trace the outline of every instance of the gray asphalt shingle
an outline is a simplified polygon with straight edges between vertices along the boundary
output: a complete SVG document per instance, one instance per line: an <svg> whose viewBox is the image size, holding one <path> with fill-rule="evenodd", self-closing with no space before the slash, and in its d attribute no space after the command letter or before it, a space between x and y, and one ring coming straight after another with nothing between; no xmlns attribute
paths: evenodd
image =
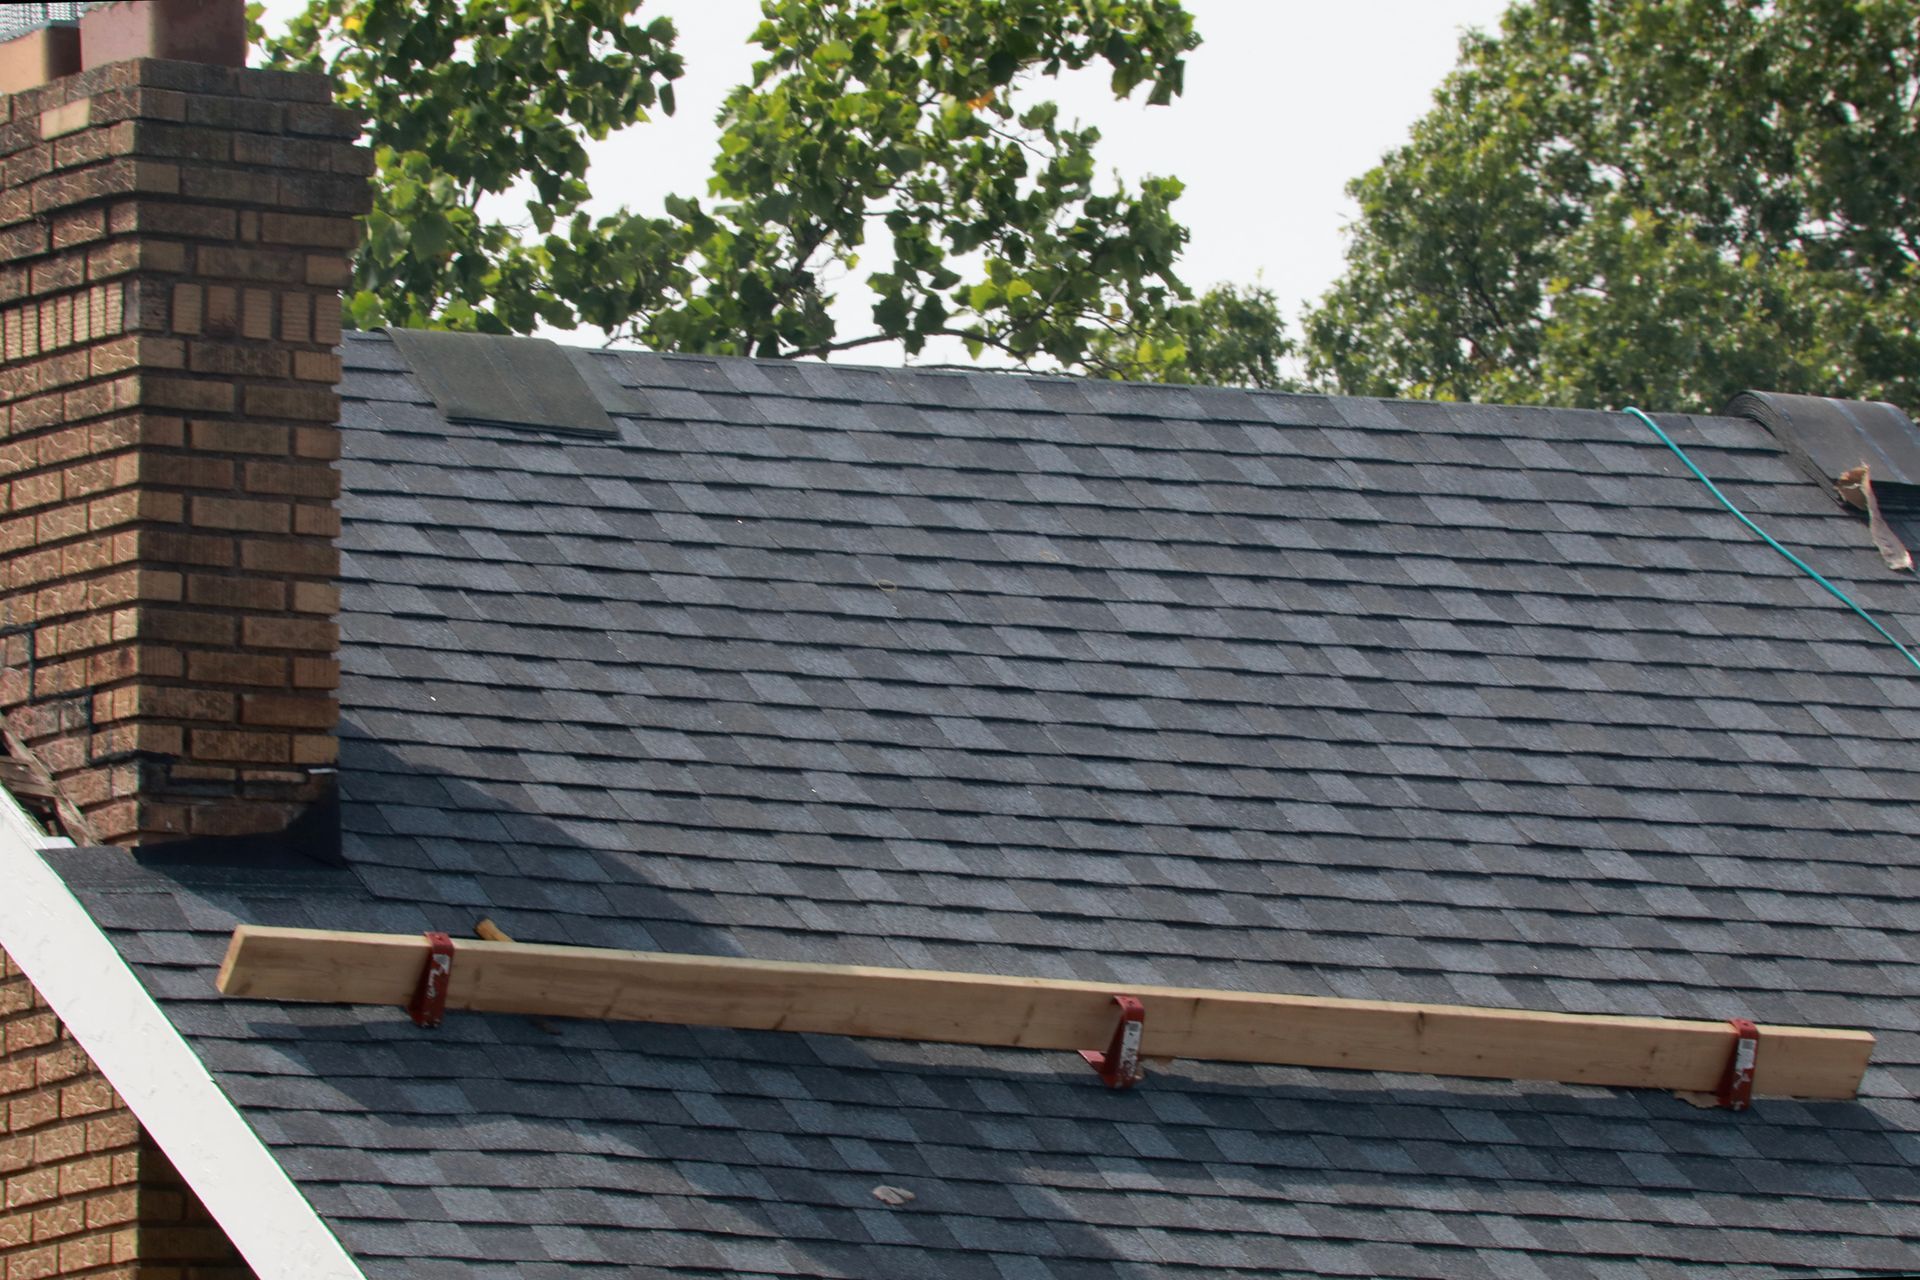
<svg viewBox="0 0 1920 1280"><path fill-rule="evenodd" d="M1630 419L1606 413L1359 401L1015 377L627 354L597 358L653 410L603 441L444 423L377 334L346 343L341 868L265 873L71 853L59 868L375 1280L512 1276L1714 1276L1920 1269L1920 857L1920 687L1894 651L1744 532ZM463 1015L428 1033L396 1011L221 1003L208 979L235 922L468 934L482 914L532 941L1644 1014L1808 1021L1874 1028L1883 1038L1860 1101L1720 1114L1649 1093L1177 1063L1132 1094L1109 1094L1069 1055ZM1913 587L1881 569L1864 532L1748 421L1664 419L1746 508L1903 634L1920 628ZM873 1199L880 1182L916 1193L900 1208Z"/></svg>

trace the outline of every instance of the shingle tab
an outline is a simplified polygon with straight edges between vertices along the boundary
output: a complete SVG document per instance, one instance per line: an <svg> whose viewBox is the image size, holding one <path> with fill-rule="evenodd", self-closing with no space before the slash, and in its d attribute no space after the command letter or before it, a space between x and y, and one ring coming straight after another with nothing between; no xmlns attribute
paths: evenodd
<svg viewBox="0 0 1920 1280"><path fill-rule="evenodd" d="M371 1276L1568 1276L1798 1274L1826 1267L1920 1270L1920 910L1920 767L1910 750L1920 693L1895 652L1731 521L1629 418L1592 412L1394 403L695 357L594 357L654 410L606 439L540 438L442 420L379 335L347 341L341 794L347 867L287 878L76 853L57 863ZM236 921L467 934L484 914L529 941L1642 1014L1827 1022L1882 1034L1861 1101L1815 1107L1767 1100L1739 1118L1648 1093L1184 1063L1159 1068L1138 1093L1110 1094L1070 1055L467 1015L424 1033L397 1012L219 1002L209 975ZM1672 419L1683 444L1758 518L1902 633L1920 627L1913 587L1883 571L1858 519L1834 506L1751 421ZM891 1208L871 1196L885 1182L917 1197Z"/></svg>

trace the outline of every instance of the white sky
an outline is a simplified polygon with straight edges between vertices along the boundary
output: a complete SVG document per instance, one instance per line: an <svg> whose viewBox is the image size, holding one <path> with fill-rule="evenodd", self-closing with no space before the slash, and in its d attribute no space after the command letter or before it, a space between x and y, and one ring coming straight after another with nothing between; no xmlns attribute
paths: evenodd
<svg viewBox="0 0 1920 1280"><path fill-rule="evenodd" d="M1186 0L1205 43L1189 58L1185 94L1166 108L1114 102L1100 75L1082 72L1053 86L1065 114L1101 128L1101 162L1129 179L1173 172L1187 185L1175 212L1193 232L1181 274L1193 287L1259 278L1278 293L1291 317L1325 290L1342 268L1342 225L1355 213L1343 187L1402 139L1430 104L1430 93L1455 60L1458 36L1465 27L1494 28L1507 0ZM669 192L703 196L717 132L712 120L727 89L745 79L756 52L744 42L758 21L759 0L647 0L640 17L672 16L688 68L675 87L679 112L633 128L597 147L590 179L598 203L652 212ZM844 337L864 332L871 294L849 281L835 310ZM270 31L303 6L300 0L266 0ZM850 354L861 363L898 362L899 352L877 346Z"/></svg>

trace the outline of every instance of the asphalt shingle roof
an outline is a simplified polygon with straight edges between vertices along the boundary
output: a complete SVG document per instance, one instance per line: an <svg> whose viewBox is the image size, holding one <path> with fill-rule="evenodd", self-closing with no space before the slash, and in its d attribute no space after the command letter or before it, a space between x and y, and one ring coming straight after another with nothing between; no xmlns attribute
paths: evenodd
<svg viewBox="0 0 1920 1280"><path fill-rule="evenodd" d="M1734 522L1640 425L1620 414L1327 399L1004 376L609 353L603 367L650 409L606 441L445 423L379 335L345 345L343 868L191 865L88 851L55 856L57 866L375 1280L622 1275L1045 1277L1306 1276L1678 1277L1898 1273L1920 1267L1920 763L1920 680L1893 649ZM235 922L467 934L481 915L531 941L1539 1008L1869 1027L1881 1041L1858 1103L1764 1102L1742 1117L1647 1092L1176 1063L1130 1094L1108 1093L1072 1055L462 1014L422 1032L399 1011L221 1001L210 977ZM1748 420L1665 417L1663 423L1753 516L1905 636L1920 633L1920 596L1880 566L1865 533ZM916 1194L899 1208L873 1198L880 1183Z"/></svg>

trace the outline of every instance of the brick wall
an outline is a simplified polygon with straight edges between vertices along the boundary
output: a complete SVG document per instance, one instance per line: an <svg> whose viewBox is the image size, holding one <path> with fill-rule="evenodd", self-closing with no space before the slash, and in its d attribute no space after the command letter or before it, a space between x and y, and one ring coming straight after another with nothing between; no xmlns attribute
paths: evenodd
<svg viewBox="0 0 1920 1280"><path fill-rule="evenodd" d="M357 121L330 105L323 78L143 59L89 70L0 100L0 660L0 707L104 841L131 844L186 835L277 831L324 792L335 753L336 535L339 292L368 198Z"/></svg>
<svg viewBox="0 0 1920 1280"><path fill-rule="evenodd" d="M44 1277L120 1277L126 1280L244 1280L252 1274L127 1108L4 952L0 952L0 1280L40 1280Z"/></svg>

